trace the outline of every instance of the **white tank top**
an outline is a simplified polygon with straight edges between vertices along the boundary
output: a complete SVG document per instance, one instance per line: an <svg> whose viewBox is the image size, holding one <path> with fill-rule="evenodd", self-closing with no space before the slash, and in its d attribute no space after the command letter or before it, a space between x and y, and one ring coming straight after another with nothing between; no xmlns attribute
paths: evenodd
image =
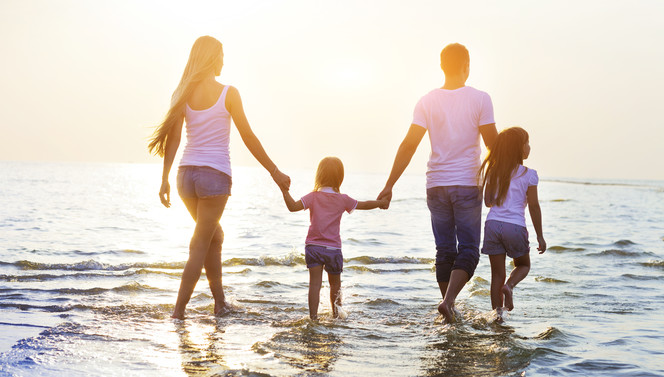
<svg viewBox="0 0 664 377"><path fill-rule="evenodd" d="M212 106L203 110L193 110L186 103L185 116L187 142L179 166L209 166L231 176L231 170L229 149L230 129L231 116L225 106L225 99L229 86L225 85L216 103Z"/></svg>

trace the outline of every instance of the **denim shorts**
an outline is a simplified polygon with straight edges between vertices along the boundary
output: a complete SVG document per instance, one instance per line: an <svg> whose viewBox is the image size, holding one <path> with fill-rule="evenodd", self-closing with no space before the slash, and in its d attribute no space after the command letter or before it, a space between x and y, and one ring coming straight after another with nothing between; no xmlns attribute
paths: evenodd
<svg viewBox="0 0 664 377"><path fill-rule="evenodd" d="M460 269L466 271L471 278L479 261L479 252L481 229L482 194L477 186L440 186L427 189L427 204L431 214L431 221L436 247L436 278L438 282L449 282L452 269Z"/></svg>
<svg viewBox="0 0 664 377"><path fill-rule="evenodd" d="M493 255L506 254L511 258L517 258L529 253L529 248L528 233L526 227L515 224L494 220L489 220L485 222L484 234L484 238L482 250L482 254Z"/></svg>
<svg viewBox="0 0 664 377"><path fill-rule="evenodd" d="M177 187L180 197L185 198L205 198L224 195L230 195L231 191L232 181L230 176L216 169L206 166L180 166L178 170L177 179Z"/></svg>
<svg viewBox="0 0 664 377"><path fill-rule="evenodd" d="M341 250L337 248L317 245L305 245L305 261L308 269L316 266L323 265L325 271L329 274L341 274L343 270L343 256Z"/></svg>

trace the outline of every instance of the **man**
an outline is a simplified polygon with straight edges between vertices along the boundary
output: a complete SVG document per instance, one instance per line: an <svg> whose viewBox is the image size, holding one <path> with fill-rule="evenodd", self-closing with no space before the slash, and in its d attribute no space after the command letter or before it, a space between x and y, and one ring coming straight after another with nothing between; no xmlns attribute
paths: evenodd
<svg viewBox="0 0 664 377"><path fill-rule="evenodd" d="M438 309L448 323L454 321L454 304L457 296L466 283L473 275L479 259L482 195L479 187L478 176L481 150L480 135L489 149L497 135L490 96L486 93L465 85L469 72L469 53L463 45L454 43L447 46L441 52L441 67L445 76L445 82L442 88L433 90L420 99L415 108L412 123L408 132L398 149L390 175L378 198L391 200L393 187L409 163L425 133L429 131L431 150L427 172L427 203L431 213L432 227L436 245L436 276L443 300Z"/></svg>

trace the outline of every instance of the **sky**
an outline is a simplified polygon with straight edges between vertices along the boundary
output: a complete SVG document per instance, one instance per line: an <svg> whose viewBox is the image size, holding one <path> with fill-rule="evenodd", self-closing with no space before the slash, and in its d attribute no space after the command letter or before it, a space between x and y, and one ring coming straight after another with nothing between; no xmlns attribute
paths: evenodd
<svg viewBox="0 0 664 377"><path fill-rule="evenodd" d="M664 98L664 1L607 1L443 1L339 0L330 2L304 0L178 1L1 0L0 9L0 160L160 163L160 159L148 154L146 146L153 127L163 119L195 38L209 34L224 43L224 68L218 80L239 89L250 125L281 170L314 168L324 155L340 156L348 171L388 174L398 146L410 126L414 105L426 92L443 85L444 77L439 65L439 53L447 43L460 42L469 49L471 60L469 85L491 94L498 130L517 125L530 132L531 155L525 164L537 170L542 178L664 179L664 165L660 151L664 146L664 124L659 116ZM258 166L235 131L231 137L232 165ZM426 136L405 174L423 174L430 149Z"/></svg>

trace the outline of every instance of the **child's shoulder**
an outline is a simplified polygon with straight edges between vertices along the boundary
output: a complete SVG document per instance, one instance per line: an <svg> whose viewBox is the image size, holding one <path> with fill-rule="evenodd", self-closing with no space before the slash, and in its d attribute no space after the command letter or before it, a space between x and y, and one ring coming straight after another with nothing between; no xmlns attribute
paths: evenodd
<svg viewBox="0 0 664 377"><path fill-rule="evenodd" d="M537 185L539 180L538 174L536 170L522 165L523 171L522 176L525 182L526 181L527 181L529 185Z"/></svg>
<svg viewBox="0 0 664 377"><path fill-rule="evenodd" d="M522 165L520 166L525 170L523 171L527 174L533 175L537 175L537 171L535 169L527 167L528 166Z"/></svg>

